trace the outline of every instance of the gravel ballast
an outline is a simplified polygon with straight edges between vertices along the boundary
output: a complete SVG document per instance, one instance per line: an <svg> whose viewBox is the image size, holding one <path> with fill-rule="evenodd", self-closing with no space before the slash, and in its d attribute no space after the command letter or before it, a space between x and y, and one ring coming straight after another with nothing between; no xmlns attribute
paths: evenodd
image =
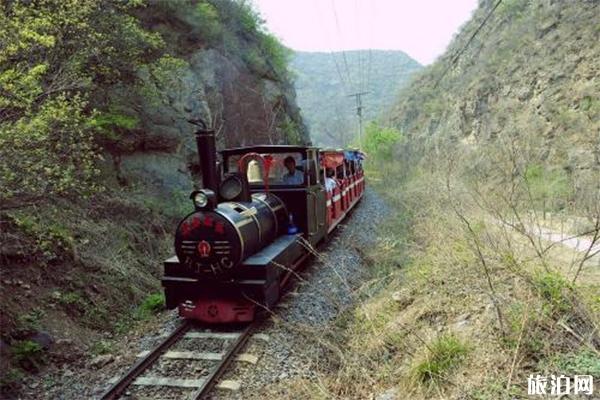
<svg viewBox="0 0 600 400"><path fill-rule="evenodd" d="M238 391L215 390L210 398L218 399L261 398L259 393L271 384L298 377L313 377L317 366L327 364L326 353L319 340L339 314L354 304L356 288L365 280L368 270L361 257L361 251L374 245L378 226L389 214L388 205L372 190L367 190L361 202L330 238L329 242L317 249L318 253L306 266L282 300L258 326L255 332L263 335L251 337L241 352L259 356L256 364L234 361L221 379L240 381L241 387ZM109 355L99 368L94 356L84 356L77 361L58 368L52 368L42 375L34 377L21 393L19 399L77 399L98 398L109 385L109 381L123 374L136 360L136 355L143 351L150 350L167 334L174 330L180 321L175 312L165 312L156 318L143 324L113 346ZM129 398L146 398L152 393L160 394L160 398L186 398L187 391L180 391L180 396L175 395L176 390L170 391L139 390L133 389ZM163 372L169 376L176 376L176 369L190 370L181 366L181 362L169 361L153 366L153 372ZM190 369L198 370L199 376L206 375L205 365L198 365ZM190 349L191 344L185 341L178 344L181 350ZM217 347L203 350L218 351Z"/></svg>

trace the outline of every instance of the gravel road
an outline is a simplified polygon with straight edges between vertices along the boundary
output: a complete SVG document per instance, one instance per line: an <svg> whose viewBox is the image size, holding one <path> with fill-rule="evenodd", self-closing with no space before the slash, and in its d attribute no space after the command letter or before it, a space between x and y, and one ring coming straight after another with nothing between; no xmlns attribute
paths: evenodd
<svg viewBox="0 0 600 400"><path fill-rule="evenodd" d="M267 335L268 339L250 338L243 351L260 357L255 365L235 361L222 378L240 381L241 389L235 392L218 390L211 396L215 399L234 399L261 398L260 393L268 385L298 376L312 377L316 366L327 362L323 348L317 340L338 314L353 304L354 292L367 274L360 255L360 248L367 248L373 244L378 225L390 213L387 205L373 190L367 190L361 202L346 221L340 226L327 244L318 249L318 254L302 273L291 290L258 328L256 333ZM115 344L110 355L95 357L83 355L76 361L61 367L49 370L44 374L33 378L18 399L58 399L73 400L98 398L106 388L109 380L121 375L134 363L139 352L151 349L163 335L171 332L180 321L175 312L165 312L156 318L138 327L120 342ZM175 363L164 368L178 368Z"/></svg>

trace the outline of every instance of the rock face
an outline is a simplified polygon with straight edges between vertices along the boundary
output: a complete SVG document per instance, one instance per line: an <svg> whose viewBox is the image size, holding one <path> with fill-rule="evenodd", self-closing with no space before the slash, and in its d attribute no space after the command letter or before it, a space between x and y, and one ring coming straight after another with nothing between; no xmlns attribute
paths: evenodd
<svg viewBox="0 0 600 400"><path fill-rule="evenodd" d="M466 45L496 2L483 1L471 20L467 23L443 56L417 76L401 94L391 116L392 123L399 127L419 146L438 146L451 142L471 146L489 143L500 137L517 137L525 143L533 139L543 159L574 172L600 167L600 30L598 24L600 9L598 1L518 1L502 2L456 61L456 56Z"/></svg>
<svg viewBox="0 0 600 400"><path fill-rule="evenodd" d="M138 76L142 89L134 92L129 87L117 89L113 96L121 99L126 114L134 116L138 123L136 127L117 143L108 146L108 158L122 183L142 182L156 192L165 194L180 189L186 190L191 187L190 172L197 163L197 156L193 133L195 129L187 120L201 118L216 130L219 148L259 144L302 144L311 142L295 102L295 92L285 70L274 66L269 53L263 49L264 33L244 27L247 22L237 14L241 12L233 1L209 2L219 19L211 22L227 32L208 41L201 32L203 21L192 2L180 2L187 11L161 4L149 9L139 17L151 29L162 34L167 48L182 63L165 73L160 65L156 69L148 68L139 71Z"/></svg>

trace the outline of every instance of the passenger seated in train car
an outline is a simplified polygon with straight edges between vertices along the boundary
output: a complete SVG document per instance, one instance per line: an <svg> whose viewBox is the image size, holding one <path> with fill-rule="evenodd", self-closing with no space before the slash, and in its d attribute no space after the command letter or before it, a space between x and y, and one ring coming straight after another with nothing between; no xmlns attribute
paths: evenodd
<svg viewBox="0 0 600 400"><path fill-rule="evenodd" d="M304 176L303 172L298 170L296 167L296 161L293 156L289 156L284 159L284 164L288 172L284 174L281 179L283 184L292 185L299 185L304 183Z"/></svg>
<svg viewBox="0 0 600 400"><path fill-rule="evenodd" d="M344 166L342 165L341 165L336 168L336 175L337 179L341 179L340 180L345 178L344 170Z"/></svg>
<svg viewBox="0 0 600 400"><path fill-rule="evenodd" d="M337 184L334 178L333 178L335 174L334 170L330 168L327 168L326 171L325 183L325 187L326 191L331 192L334 190L337 185Z"/></svg>

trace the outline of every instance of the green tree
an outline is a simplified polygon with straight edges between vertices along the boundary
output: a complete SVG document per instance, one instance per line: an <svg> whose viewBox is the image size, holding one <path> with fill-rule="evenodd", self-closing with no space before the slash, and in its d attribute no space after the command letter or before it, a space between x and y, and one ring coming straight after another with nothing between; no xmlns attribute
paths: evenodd
<svg viewBox="0 0 600 400"><path fill-rule="evenodd" d="M95 125L91 122L99 114L90 104L90 100L101 110L109 107L110 101L106 94L112 85L135 82L138 67L157 58L162 53L163 41L159 35L145 31L134 16L129 14L132 8L140 5L141 1L51 0L16 1L0 3L0 188L0 208L46 197L53 194L83 193L94 189L94 178L98 172L95 163L99 155L94 140Z"/></svg>
<svg viewBox="0 0 600 400"><path fill-rule="evenodd" d="M394 146L401 142L403 137L400 131L392 127L382 127L375 122L371 122L366 126L365 133L365 137L363 146L369 157L369 158L387 161L392 158Z"/></svg>

